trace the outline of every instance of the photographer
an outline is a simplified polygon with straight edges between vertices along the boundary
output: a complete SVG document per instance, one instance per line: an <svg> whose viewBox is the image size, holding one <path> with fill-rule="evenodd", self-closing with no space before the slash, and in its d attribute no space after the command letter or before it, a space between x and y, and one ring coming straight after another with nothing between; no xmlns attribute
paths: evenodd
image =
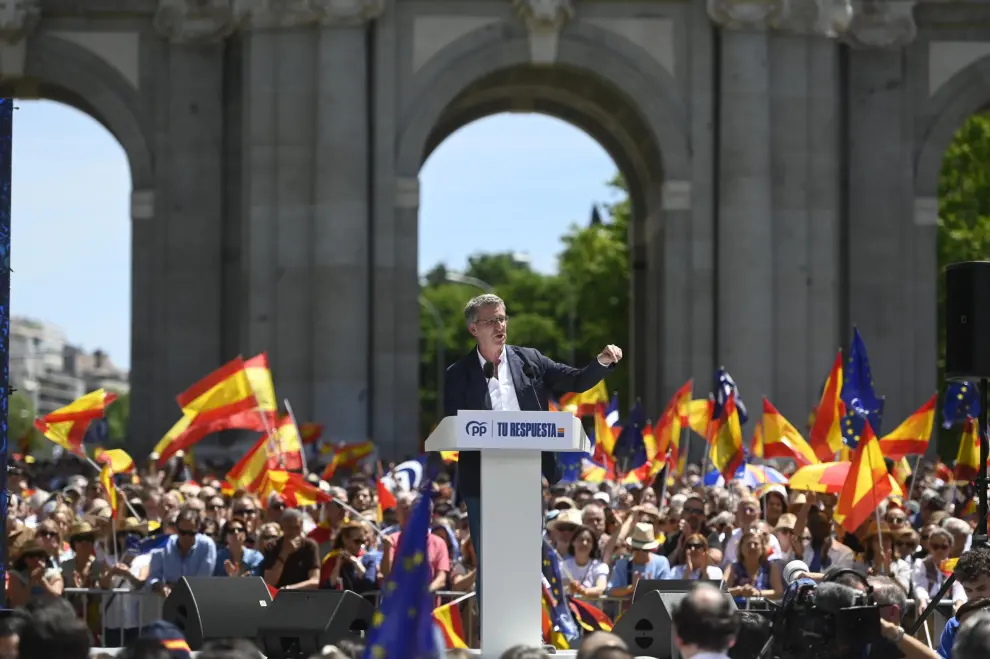
<svg viewBox="0 0 990 659"><path fill-rule="evenodd" d="M938 655L918 639L905 635L904 630L900 625L907 608L906 594L897 581L885 576L878 576L867 579L872 588L874 598L880 610L881 640L871 645L867 659L938 659Z"/></svg>
<svg viewBox="0 0 990 659"><path fill-rule="evenodd" d="M967 598L971 600L981 599L990 596L990 547L979 547L963 553L955 567L954 573L957 580L962 586ZM953 617L946 624L940 639L938 654L944 659L952 659L952 649L960 623L958 617Z"/></svg>

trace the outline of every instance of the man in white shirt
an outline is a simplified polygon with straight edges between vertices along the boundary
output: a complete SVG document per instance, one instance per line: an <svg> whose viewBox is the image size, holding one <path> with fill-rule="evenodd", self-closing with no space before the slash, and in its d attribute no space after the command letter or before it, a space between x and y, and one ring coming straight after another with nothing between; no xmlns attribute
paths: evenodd
<svg viewBox="0 0 990 659"><path fill-rule="evenodd" d="M587 391L594 387L622 357L622 351L616 345L607 345L594 361L580 369L554 362L536 350L507 344L508 319L504 300L493 294L484 294L469 300L464 311L467 329L477 342L477 347L446 370L444 382L444 416L453 416L461 410L533 411L546 410L550 395ZM480 458L478 452L462 452L458 464L458 490L467 507L472 544L480 564L481 539L480 516ZM561 478L554 453L543 453L542 472L551 485Z"/></svg>
<svg viewBox="0 0 990 659"><path fill-rule="evenodd" d="M707 582L695 582L690 586L686 595L676 607L672 617L674 633L674 641L683 659L728 659L728 650L733 644L740 628L740 616L729 595Z"/></svg>

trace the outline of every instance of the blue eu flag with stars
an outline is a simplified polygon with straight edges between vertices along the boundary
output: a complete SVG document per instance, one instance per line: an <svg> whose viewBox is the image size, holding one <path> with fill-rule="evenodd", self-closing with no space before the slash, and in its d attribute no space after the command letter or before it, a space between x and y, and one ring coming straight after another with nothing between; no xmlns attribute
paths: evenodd
<svg viewBox="0 0 990 659"><path fill-rule="evenodd" d="M723 409L731 393L735 395L736 409L740 424L745 424L748 420L748 413L737 386L730 374L724 368L720 368L716 374L716 378L714 396L714 403L712 415L713 420L721 418Z"/></svg>
<svg viewBox="0 0 990 659"><path fill-rule="evenodd" d="M580 636L580 632L568 605L568 600L563 585L560 557L545 535L543 541L542 575L549 585L550 593L554 599L553 607L550 613L550 621L553 628L562 634L569 644L573 644Z"/></svg>
<svg viewBox="0 0 990 659"><path fill-rule="evenodd" d="M855 449L868 420L876 437L881 437L881 425L884 400L875 393L869 358L865 344L858 330L854 328L854 333L849 355L843 375L843 386L840 397L846 407L846 415L842 421L842 432L844 444Z"/></svg>
<svg viewBox="0 0 990 659"><path fill-rule="evenodd" d="M368 632L364 659L438 659L446 652L438 645L433 616L433 597L429 591L431 576L427 553L427 546L431 517L431 502L426 489L412 511L400 538L390 573L383 587L383 594L380 606L373 616L371 628Z"/></svg>
<svg viewBox="0 0 990 659"><path fill-rule="evenodd" d="M946 390L944 402L942 407L944 428L949 428L953 425L965 423L968 418L977 418L980 413L979 391L976 384L972 382L965 381L963 382L950 382Z"/></svg>
<svg viewBox="0 0 990 659"><path fill-rule="evenodd" d="M639 467L647 462L646 448L643 433L643 429L647 423L641 403L637 400L631 411L628 419L616 440L612 453L618 462L623 465L623 469L628 471Z"/></svg>

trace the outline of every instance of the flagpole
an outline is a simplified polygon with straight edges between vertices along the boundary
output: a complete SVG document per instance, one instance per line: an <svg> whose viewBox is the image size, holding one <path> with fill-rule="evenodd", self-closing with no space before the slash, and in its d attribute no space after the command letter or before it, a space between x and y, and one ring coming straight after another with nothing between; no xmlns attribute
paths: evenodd
<svg viewBox="0 0 990 659"><path fill-rule="evenodd" d="M876 485L874 482L871 492L875 508L874 507L875 518L877 526L877 533L881 555L884 551L883 537L881 527L881 521L879 509L879 504L876 497ZM867 458L869 462L870 470L870 474L874 473L871 453L866 446L862 448L867 454ZM887 574L887 568L884 564L885 555L880 560L881 572L882 576ZM889 473L885 477L890 478ZM869 420L865 422L869 425Z"/></svg>
<svg viewBox="0 0 990 659"><path fill-rule="evenodd" d="M111 482L118 496L121 497L129 511L135 518L140 520L142 518L137 513L124 494L117 486L115 482L111 479ZM102 472L102 467L87 455L85 457L89 464L99 472Z"/></svg>
<svg viewBox="0 0 990 659"><path fill-rule="evenodd" d="M285 466L284 457L281 450L281 443L276 441L274 431L269 423L265 412L260 407L258 403L258 393L252 381L248 378L256 403L256 412L258 413L268 439L269 454L275 453L278 457L278 464L283 470Z"/></svg>
<svg viewBox="0 0 990 659"><path fill-rule="evenodd" d="M9 396L11 392L9 364L10 286L11 224L12 132L14 98L0 99L0 178L3 182L0 186L0 358L3 370L3 381L0 385L0 499L2 507L0 511L0 531L4 535L0 540L0 607L6 607L7 542L8 496L7 480L8 450L8 424Z"/></svg>
<svg viewBox="0 0 990 659"><path fill-rule="evenodd" d="M295 416L291 404L287 398L283 401L288 414L299 439L300 447L300 453L302 464L302 471L303 475L308 475L308 470L307 459L305 453L305 447L303 443L303 437Z"/></svg>

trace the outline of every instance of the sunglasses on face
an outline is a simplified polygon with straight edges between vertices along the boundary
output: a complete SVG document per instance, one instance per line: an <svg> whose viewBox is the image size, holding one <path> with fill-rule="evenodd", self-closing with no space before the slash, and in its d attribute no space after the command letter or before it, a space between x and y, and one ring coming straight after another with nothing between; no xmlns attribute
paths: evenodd
<svg viewBox="0 0 990 659"><path fill-rule="evenodd" d="M42 530L37 533L39 538L50 538L54 539L58 537L58 533L55 531L46 530Z"/></svg>
<svg viewBox="0 0 990 659"><path fill-rule="evenodd" d="M216 503L208 506L209 509L215 511L221 510L224 508L223 504L216 504Z"/></svg>
<svg viewBox="0 0 990 659"><path fill-rule="evenodd" d="M245 516L252 516L257 515L257 509L235 509L233 512L234 515Z"/></svg>
<svg viewBox="0 0 990 659"><path fill-rule="evenodd" d="M238 526L236 527L228 527L227 530L227 534L244 533L246 532L246 528Z"/></svg>
<svg viewBox="0 0 990 659"><path fill-rule="evenodd" d="M901 524L906 522L906 518L904 517L900 517L894 516L896 517L888 517L888 522L891 524Z"/></svg>
<svg viewBox="0 0 990 659"><path fill-rule="evenodd" d="M897 543L896 541L896 546L906 548L913 548L916 546L915 543L908 541L898 541Z"/></svg>
<svg viewBox="0 0 990 659"><path fill-rule="evenodd" d="M572 533L576 530L577 526L567 525L558 525L557 528L558 531L564 533Z"/></svg>
<svg viewBox="0 0 990 659"><path fill-rule="evenodd" d="M177 535L185 537L195 537L197 534L197 532L193 530L187 530L177 529Z"/></svg>
<svg viewBox="0 0 990 659"><path fill-rule="evenodd" d="M700 508L684 508L684 513L691 515L704 515L704 510Z"/></svg>
<svg viewBox="0 0 990 659"><path fill-rule="evenodd" d="M931 551L945 551L950 549L950 546L945 544L931 544L930 547Z"/></svg>
<svg viewBox="0 0 990 659"><path fill-rule="evenodd" d="M47 560L47 555L38 553L36 554L28 554L24 556L24 560Z"/></svg>
<svg viewBox="0 0 990 659"><path fill-rule="evenodd" d="M268 541L277 539L278 537L277 535L269 534L264 534L259 538L263 541Z"/></svg>
<svg viewBox="0 0 990 659"><path fill-rule="evenodd" d="M269 509L276 510L284 510L285 508L285 504L280 502L276 503L274 503L270 504Z"/></svg>
<svg viewBox="0 0 990 659"><path fill-rule="evenodd" d="M701 550L705 549L705 545L698 543L690 543L686 545L686 549L690 551Z"/></svg>
<svg viewBox="0 0 990 659"><path fill-rule="evenodd" d="M79 536L75 536L70 538L70 542L84 542L91 543L95 542L95 536L91 535L81 535Z"/></svg>
<svg viewBox="0 0 990 659"><path fill-rule="evenodd" d="M776 533L783 535L787 535L789 536L794 534L794 530L793 529L785 528L778 528L780 529L776 529Z"/></svg>

